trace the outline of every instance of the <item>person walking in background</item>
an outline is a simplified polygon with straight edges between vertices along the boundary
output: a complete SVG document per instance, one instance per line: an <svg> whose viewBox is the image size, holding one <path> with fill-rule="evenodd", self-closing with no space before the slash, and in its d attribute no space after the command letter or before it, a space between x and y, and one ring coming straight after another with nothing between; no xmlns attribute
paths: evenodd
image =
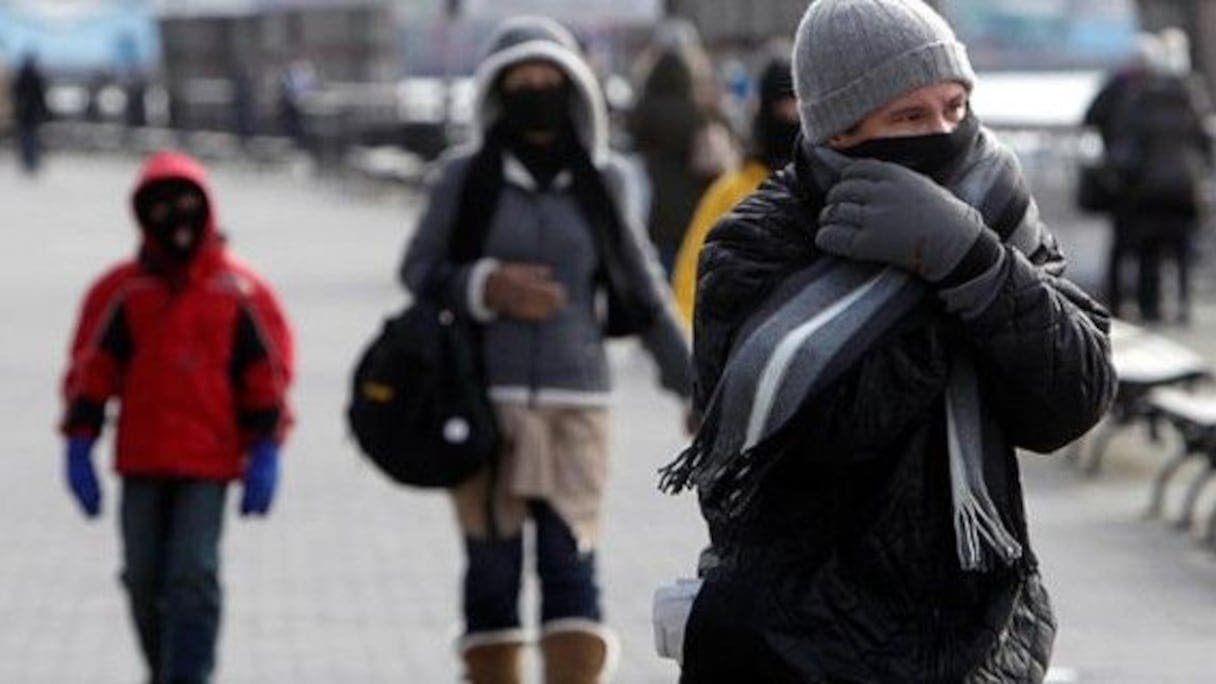
<svg viewBox="0 0 1216 684"><path fill-rule="evenodd" d="M246 67L236 61L230 68L230 82L232 86L233 98L232 122L234 130L242 147L247 147L257 131L257 97L254 81Z"/></svg>
<svg viewBox="0 0 1216 684"><path fill-rule="evenodd" d="M1124 262L1133 252L1129 221L1119 199L1121 178L1115 168L1112 153L1116 148L1122 121L1126 118L1130 97L1148 78L1154 64L1160 61L1163 48L1157 35L1144 33L1139 36L1136 55L1130 62L1110 75L1088 107L1082 123L1097 130L1103 142L1102 196L1110 214L1111 234L1106 275L1105 303L1113 315L1121 316L1123 300Z"/></svg>
<svg viewBox="0 0 1216 684"><path fill-rule="evenodd" d="M317 87L317 77L315 67L308 60L300 59L291 63L284 71L279 80L278 99L278 111L280 126L283 133L291 139L299 150L315 155L315 151L306 110L307 101Z"/></svg>
<svg viewBox="0 0 1216 684"><path fill-rule="evenodd" d="M108 399L117 398L121 405L116 438L116 468L122 479L120 510L124 584L142 651L153 682L210 682L221 615L220 542L227 483L243 478L242 515L267 515L279 480L279 450L291 421L286 394L293 375L293 342L287 319L269 285L227 250L217 228L216 207L203 169L186 155L164 152L148 159L132 196L132 208L143 238L136 258L114 266L90 287L79 315L63 385L66 410L61 429L67 440L65 467L68 486L88 518L100 515L103 494L90 455L103 427Z"/></svg>
<svg viewBox="0 0 1216 684"><path fill-rule="evenodd" d="M1148 323L1162 320L1161 265L1165 258L1174 264L1177 274L1177 300L1174 319L1184 324L1190 321L1192 242L1199 221L1201 188L1212 171L1213 161L1211 143L1203 122L1207 109L1194 89L1184 38L1181 48L1182 61L1170 58L1171 48L1164 40L1166 61L1131 93L1125 120L1121 122L1114 151L1115 163L1123 179L1125 190L1121 195L1122 209L1139 260L1137 298L1141 318Z"/></svg>
<svg viewBox="0 0 1216 684"><path fill-rule="evenodd" d="M1138 262L1136 298L1141 318L1148 323L1161 320L1160 266L1163 256L1173 259L1178 275L1176 318L1181 322L1189 321L1191 243L1199 219L1201 187L1213 164L1211 143L1202 122L1208 108L1206 95L1198 89L1190 70L1189 49L1184 33L1172 31L1142 37L1139 58L1133 66L1114 75L1096 97L1086 114L1085 123L1098 129L1104 142L1106 161L1114 180L1111 211L1114 230L1108 266L1107 301L1113 312L1122 313L1123 259L1134 254Z"/></svg>
<svg viewBox="0 0 1216 684"><path fill-rule="evenodd" d="M1016 447L1047 454L1087 432L1104 414L1115 392L1106 312L1062 276L1065 261L1039 215L1015 156L979 124L968 103L976 79L964 48L944 19L921 0L819 0L810 5L798 27L792 62L804 139L792 164L726 216L704 246L695 323L695 404L706 420L692 446L663 473L666 491L695 485L717 557L692 605L683 645L683 682L1039 682L1047 673L1056 625L1028 537Z"/></svg>
<svg viewBox="0 0 1216 684"><path fill-rule="evenodd" d="M46 101L46 84L45 79L34 55L26 55L12 84L12 97L16 135L22 167L27 174L35 174L41 166L42 146L40 131L42 124L50 117Z"/></svg>
<svg viewBox="0 0 1216 684"><path fill-rule="evenodd" d="M451 491L467 559L463 596L465 632L460 644L469 681L508 683L520 681L520 658L525 639L518 607L523 561L522 529L529 519L535 530L536 567L540 578L541 647L546 682L591 683L608 676L616 641L603 625L595 565L609 455L608 408L611 379L604 341L610 336L639 335L658 363L662 386L683 397L689 392L689 350L653 253L637 226L630 225L623 162L609 151L606 111L600 88L569 31L549 19L521 18L505 22L494 35L475 74L474 122L476 139L471 147L452 152L440 171L427 208L405 255L400 276L411 293L440 292L457 315L479 324L485 381L498 418L504 448L496 462ZM452 264L447 246L455 239L474 242L479 259ZM606 293L607 313L602 317L596 304L600 292Z"/></svg>
<svg viewBox="0 0 1216 684"><path fill-rule="evenodd" d="M651 185L648 230L650 238L657 248L665 271L670 276L678 249L696 206L711 181L735 166L736 159L733 136L717 103L719 94L710 63L691 25L673 22L660 29L656 47L642 81L641 94L627 122L635 150L640 154Z"/></svg>
<svg viewBox="0 0 1216 684"><path fill-rule="evenodd" d="M724 214L753 192L775 171L785 167L789 163L799 128L797 105L794 95L788 57L783 56L771 59L759 78L759 100L752 124L752 137L750 151L741 167L718 178L708 189L698 205L685 235L676 259L672 282L677 304L686 324L692 326L698 261L702 247L711 229Z"/></svg>
<svg viewBox="0 0 1216 684"><path fill-rule="evenodd" d="M148 88L148 77L142 70L132 69L125 74L123 88L126 98L124 113L124 123L131 130L142 128L148 126L148 110L147 106Z"/></svg>
<svg viewBox="0 0 1216 684"><path fill-rule="evenodd" d="M1124 116L1118 123L1112 156L1123 180L1124 191L1120 193L1122 213L1139 259L1137 298L1141 318L1148 322L1162 321L1161 266L1163 259L1171 260L1176 268L1178 301L1175 310L1175 321L1186 324L1190 319L1192 241L1199 222L1201 188L1213 170L1212 144L1203 122L1211 107L1191 69L1188 39L1180 29L1168 29L1160 33L1161 59L1129 95Z"/></svg>
<svg viewBox="0 0 1216 684"><path fill-rule="evenodd" d="M0 53L0 137L7 137L14 122L12 74L10 72L9 65Z"/></svg>

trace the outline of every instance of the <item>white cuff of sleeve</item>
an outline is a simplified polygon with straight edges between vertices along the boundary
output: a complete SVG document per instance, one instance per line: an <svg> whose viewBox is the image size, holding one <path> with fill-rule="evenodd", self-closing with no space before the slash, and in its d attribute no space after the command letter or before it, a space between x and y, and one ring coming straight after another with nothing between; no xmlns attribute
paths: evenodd
<svg viewBox="0 0 1216 684"><path fill-rule="evenodd" d="M467 292L467 307L470 315L476 322L487 323L496 319L498 315L487 306L485 299L485 288L489 276L499 267L500 263L497 259L489 258L482 258L475 262L471 268L468 279Z"/></svg>

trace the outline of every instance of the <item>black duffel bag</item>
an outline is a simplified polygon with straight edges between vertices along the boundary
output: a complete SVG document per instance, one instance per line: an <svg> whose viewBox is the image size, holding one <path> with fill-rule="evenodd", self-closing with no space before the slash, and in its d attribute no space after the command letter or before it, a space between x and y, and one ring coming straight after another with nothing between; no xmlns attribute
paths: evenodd
<svg viewBox="0 0 1216 684"><path fill-rule="evenodd" d="M422 487L447 488L466 480L494 458L499 444L498 425L481 376L476 331L465 321L429 299L422 299L385 323L382 331L363 353L353 374L351 399L347 413L349 424L363 453L388 477L400 484Z"/></svg>
<svg viewBox="0 0 1216 684"><path fill-rule="evenodd" d="M1120 200L1119 196L1121 184L1118 172L1109 163L1100 162L1082 165L1079 169L1076 192L1076 204L1080 210L1091 213L1103 213L1112 212L1117 206Z"/></svg>

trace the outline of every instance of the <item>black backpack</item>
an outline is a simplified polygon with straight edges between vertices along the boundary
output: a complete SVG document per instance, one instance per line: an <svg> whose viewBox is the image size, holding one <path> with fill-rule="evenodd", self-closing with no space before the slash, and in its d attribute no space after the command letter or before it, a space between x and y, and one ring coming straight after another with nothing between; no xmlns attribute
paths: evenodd
<svg viewBox="0 0 1216 684"><path fill-rule="evenodd" d="M353 374L351 398L347 413L349 424L363 453L386 475L397 483L422 487L450 487L470 477L495 457L500 439L493 409L486 395L479 367L479 346L472 326L427 297L386 322L379 336L365 350Z"/></svg>
<svg viewBox="0 0 1216 684"><path fill-rule="evenodd" d="M347 417L351 429L363 453L388 477L399 484L433 488L450 488L475 474L482 466L496 467L500 435L494 409L487 395L482 368L480 327L447 307L444 285L454 265L472 263L480 256L489 221L477 219L487 208L473 196L462 197L447 250L447 264L440 265L409 308L385 322L381 333L365 350L355 368ZM469 169L475 180L487 172L478 166L479 155ZM466 195L478 183L464 182Z"/></svg>

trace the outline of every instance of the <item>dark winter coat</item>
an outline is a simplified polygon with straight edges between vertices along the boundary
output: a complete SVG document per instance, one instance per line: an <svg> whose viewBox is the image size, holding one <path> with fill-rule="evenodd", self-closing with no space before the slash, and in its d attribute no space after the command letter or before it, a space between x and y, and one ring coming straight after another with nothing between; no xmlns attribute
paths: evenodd
<svg viewBox="0 0 1216 684"><path fill-rule="evenodd" d="M746 517L727 526L710 509L705 511L721 562L708 576L694 607L685 640L684 681L887 682L1037 681L1045 674L1055 627L1027 536L1018 465L1013 446L1048 453L1086 432L1103 414L1114 391L1105 312L1058 273L1064 259L1049 239L1043 247L1027 258L1009 247L995 300L974 319L960 321L932 297L910 313L806 410L798 430L781 445L782 453ZM721 221L707 242L701 264L695 325L696 404L704 409L743 323L786 277L821 257L813 241L825 188L816 187L802 155ZM969 345L976 360L981 393L1004 438L996 459L987 459L985 477L1002 518L1026 550L1019 563L981 573L962 572L956 555L948 467L944 398L952 350Z"/></svg>
<svg viewBox="0 0 1216 684"><path fill-rule="evenodd" d="M652 188L647 226L650 239L656 244L673 250L680 244L698 202L714 178L692 168L693 149L701 132L716 120L716 115L697 102L695 92L696 87L691 69L676 52L669 52L660 57L647 78L640 98L630 117L629 127L636 149L643 160Z"/></svg>
<svg viewBox="0 0 1216 684"><path fill-rule="evenodd" d="M1115 211L1120 240L1130 248L1136 248L1148 240L1181 238L1192 229L1198 213L1201 187L1212 166L1211 142L1203 124L1206 97L1198 86L1177 75L1132 72L1115 76L1094 100L1086 115L1085 124L1098 127L1103 139L1107 163L1117 174L1120 184Z"/></svg>
<svg viewBox="0 0 1216 684"><path fill-rule="evenodd" d="M13 90L12 95L15 118L18 125L24 128L36 127L50 117L46 102L46 85L44 77L35 64L28 62L22 66L13 84Z"/></svg>

